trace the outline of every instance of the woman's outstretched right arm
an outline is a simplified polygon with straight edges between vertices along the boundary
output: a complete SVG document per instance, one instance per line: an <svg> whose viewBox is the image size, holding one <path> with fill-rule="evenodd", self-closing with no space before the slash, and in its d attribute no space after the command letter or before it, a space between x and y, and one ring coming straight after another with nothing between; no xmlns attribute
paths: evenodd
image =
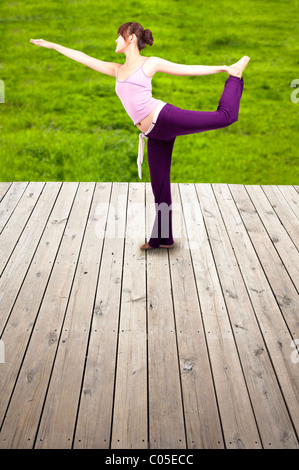
<svg viewBox="0 0 299 470"><path fill-rule="evenodd" d="M57 51L73 60L83 64L101 73L116 77L116 73L118 68L120 64L111 62L107 62L99 60L89 56L83 52L65 47L58 44L46 41L42 39L30 39L30 42L38 46L56 50Z"/></svg>

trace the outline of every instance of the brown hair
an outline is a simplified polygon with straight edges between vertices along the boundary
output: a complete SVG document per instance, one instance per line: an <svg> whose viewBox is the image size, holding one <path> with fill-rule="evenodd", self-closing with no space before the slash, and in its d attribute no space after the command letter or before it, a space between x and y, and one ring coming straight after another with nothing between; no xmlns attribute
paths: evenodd
<svg viewBox="0 0 299 470"><path fill-rule="evenodd" d="M144 49L147 44L151 46L152 46L154 39L152 35L152 32L148 29L144 29L139 23L135 22L127 22L119 27L118 30L118 34L122 36L126 41L131 34L135 34L137 38L137 44L139 51L143 49Z"/></svg>

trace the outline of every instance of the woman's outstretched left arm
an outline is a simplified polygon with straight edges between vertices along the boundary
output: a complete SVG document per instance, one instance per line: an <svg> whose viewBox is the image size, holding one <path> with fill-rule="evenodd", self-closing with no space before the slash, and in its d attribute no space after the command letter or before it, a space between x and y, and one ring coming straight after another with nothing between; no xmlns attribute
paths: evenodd
<svg viewBox="0 0 299 470"><path fill-rule="evenodd" d="M182 76L187 76L185 75L193 76L206 75L218 73L223 72L228 72L228 67L225 65L212 66L200 65L190 65L180 64L174 63L158 57L152 57L152 66L155 73L160 72L173 75Z"/></svg>

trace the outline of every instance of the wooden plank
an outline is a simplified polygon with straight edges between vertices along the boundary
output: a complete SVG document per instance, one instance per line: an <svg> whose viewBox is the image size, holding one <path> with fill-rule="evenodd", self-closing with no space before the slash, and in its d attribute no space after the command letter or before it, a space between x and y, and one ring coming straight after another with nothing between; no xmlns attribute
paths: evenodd
<svg viewBox="0 0 299 470"><path fill-rule="evenodd" d="M299 368L294 365L291 360L291 355L292 351L291 344L292 338L287 328L265 274L247 233L227 185L215 185L213 187L232 245L249 295L266 345L270 355L278 381L298 435L299 419Z"/></svg>
<svg viewBox="0 0 299 470"><path fill-rule="evenodd" d="M127 220L121 301L121 305L117 359L115 393L111 445L111 449L135 449L148 448L147 386L147 358L146 335L146 286L145 263L145 253L139 250L145 230L144 223L144 208L145 204L144 193L144 184L130 183L129 188L129 197L127 211Z"/></svg>
<svg viewBox="0 0 299 470"><path fill-rule="evenodd" d="M298 273L299 261L299 239L298 222L293 212L287 204L281 204L282 199L278 190L271 186L263 187L264 193L260 187L246 186L247 191L251 197L252 201L262 220L281 259L290 275L297 290L299 289L299 277Z"/></svg>
<svg viewBox="0 0 299 470"><path fill-rule="evenodd" d="M110 442L112 418L118 333L123 264L125 230L128 183L114 183L112 187L112 194L108 209L103 202L99 208L103 216L108 212L107 228L105 234L98 233L99 240L105 237L91 330L83 385L81 395L79 411L74 442L74 448L89 449L106 449L110 447Z"/></svg>
<svg viewBox="0 0 299 470"><path fill-rule="evenodd" d="M297 218L299 218L299 197L298 193L294 187L290 185L279 185L281 186L277 186L277 188L281 193L292 209L295 214L296 214Z"/></svg>
<svg viewBox="0 0 299 470"><path fill-rule="evenodd" d="M223 431L226 448L261 448L260 439L241 364L225 302L210 246L208 235L206 230L201 207L198 201L194 184L180 184L180 189L188 237L191 242L191 254L197 288L210 358ZM206 216L214 217L211 215L206 212Z"/></svg>
<svg viewBox="0 0 299 470"><path fill-rule="evenodd" d="M299 193L299 186L297 185L293 185L294 189Z"/></svg>
<svg viewBox="0 0 299 470"><path fill-rule="evenodd" d="M241 361L243 373L245 378L262 442L264 447L279 448L287 448L295 446L297 441L290 418L273 369L270 357L261 334L258 323L239 268L219 209L210 185L200 185L196 186L213 253L226 303L234 336ZM235 188L243 189L242 185L231 185Z"/></svg>
<svg viewBox="0 0 299 470"><path fill-rule="evenodd" d="M7 204L4 205L3 209L5 210L4 215L2 218L2 224L5 224L5 228L0 235L0 275L2 274L5 267L17 242L23 231L34 210L40 196L46 183L29 183L25 191L24 190L24 186L18 186L16 191L12 193L11 197L7 198ZM23 190L24 192L21 198L20 197Z"/></svg>
<svg viewBox="0 0 299 470"><path fill-rule="evenodd" d="M298 255L299 242L298 219L289 205L282 196L278 188L271 186L262 186L262 189L258 187L258 190L251 186L246 186L248 193L254 197L253 202L262 219L265 226L271 236L273 242L285 264L290 265L295 265L298 269L298 265L299 253ZM298 272L296 269L295 274L298 278ZM292 269L292 277L294 273Z"/></svg>
<svg viewBox="0 0 299 470"><path fill-rule="evenodd" d="M59 338L66 333L62 331L64 318L83 237L93 192L93 183L80 183L67 225L40 309L31 338L9 406L0 435L0 447L15 449L16 448L32 448L34 443L55 356Z"/></svg>
<svg viewBox="0 0 299 470"><path fill-rule="evenodd" d="M77 187L77 183L64 183L56 202L35 254L33 258L25 279L13 308L2 337L5 345L6 361L4 365L0 367L0 423L2 422L26 349L31 334L34 327L35 321L53 265L55 258L67 220Z"/></svg>
<svg viewBox="0 0 299 470"><path fill-rule="evenodd" d="M36 204L30 202L28 206L32 212L27 222L23 219L26 224L22 229L22 233L8 263L5 268L0 279L0 331L2 331L19 291L31 262L34 253L37 247L58 193L60 189L61 183L42 183L37 186L35 191L31 185L29 195L27 191L26 202L38 197ZM12 220L15 217L11 217L9 224L10 228L7 232L7 238L13 239L13 229ZM1 258L6 258L7 256L1 253ZM32 211L32 204L35 204L34 210ZM18 208L24 206L19 203ZM3 244L7 248L8 242ZM14 215L19 212L15 209ZM18 226L15 231L18 232ZM43 189L42 194L39 193Z"/></svg>
<svg viewBox="0 0 299 470"><path fill-rule="evenodd" d="M169 266L168 250L162 249L146 251L147 269L148 325L149 411L149 426L150 448L155 449L179 449L186 448L186 441L181 391L180 375L173 307ZM151 232L155 215L155 209L151 187L147 182L146 187L146 210L147 234Z"/></svg>
<svg viewBox="0 0 299 470"><path fill-rule="evenodd" d="M11 188L12 183L10 182L1 182L0 185L0 202L1 202L4 196L9 190L10 186Z"/></svg>
<svg viewBox="0 0 299 470"><path fill-rule="evenodd" d="M84 370L85 360L90 328L93 313L96 288L102 249L103 241L99 239L97 233L99 218L101 223L106 224L107 213L104 220L101 214L97 215L97 207L100 202L109 202L111 190L111 183L96 185L95 191L85 231L79 260L69 301L63 326L63 331L59 344L39 428L35 448L40 449L62 449L71 448L73 437Z"/></svg>
<svg viewBox="0 0 299 470"><path fill-rule="evenodd" d="M6 192L2 196L0 204L0 234L2 231L6 224L22 196L25 190L29 183L24 182L20 183L14 182Z"/></svg>
<svg viewBox="0 0 299 470"><path fill-rule="evenodd" d="M265 229L263 224L245 188L240 185L229 185L229 187L248 234L253 244L258 257L265 272L270 285L282 312L290 332L294 339L299 337L299 299L298 294L286 270L279 257L270 237Z"/></svg>
<svg viewBox="0 0 299 470"><path fill-rule="evenodd" d="M187 449L216 449L224 447L221 425L206 341L194 276L191 257L183 217L183 210L180 199L179 185L172 183L173 231L175 243L175 248L169 250L172 289L175 314L175 318L182 385L187 444Z"/></svg>

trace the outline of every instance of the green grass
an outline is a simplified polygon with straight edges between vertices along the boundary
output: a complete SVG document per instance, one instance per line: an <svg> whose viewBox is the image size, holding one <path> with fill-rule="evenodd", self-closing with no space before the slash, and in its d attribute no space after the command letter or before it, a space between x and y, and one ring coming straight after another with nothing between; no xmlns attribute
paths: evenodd
<svg viewBox="0 0 299 470"><path fill-rule="evenodd" d="M172 182L220 182L242 184L299 184L298 139L299 103L291 102L291 81L299 77L298 1L286 4L280 1L172 1L130 1L107 2L91 0L55 1L29 1L23 2L7 2L1 6L0 16L1 48L0 77L5 85L5 102L0 104L1 125L0 156L0 181L139 181L137 170L138 137L139 131L128 116L115 92L115 78L101 74L54 51L38 47L29 42L30 38L42 38L86 53L101 60L125 63L125 54L114 54L118 26L128 21L136 21L153 31L154 45L140 52L145 56L159 56L177 63L210 65L231 64L248 54L251 60L244 74L244 90L240 106L239 121L226 128L177 138L174 146L171 176ZM152 80L154 97L185 109L215 111L228 74L222 73L208 76L182 77L157 73ZM151 181L145 152L142 182Z"/></svg>

